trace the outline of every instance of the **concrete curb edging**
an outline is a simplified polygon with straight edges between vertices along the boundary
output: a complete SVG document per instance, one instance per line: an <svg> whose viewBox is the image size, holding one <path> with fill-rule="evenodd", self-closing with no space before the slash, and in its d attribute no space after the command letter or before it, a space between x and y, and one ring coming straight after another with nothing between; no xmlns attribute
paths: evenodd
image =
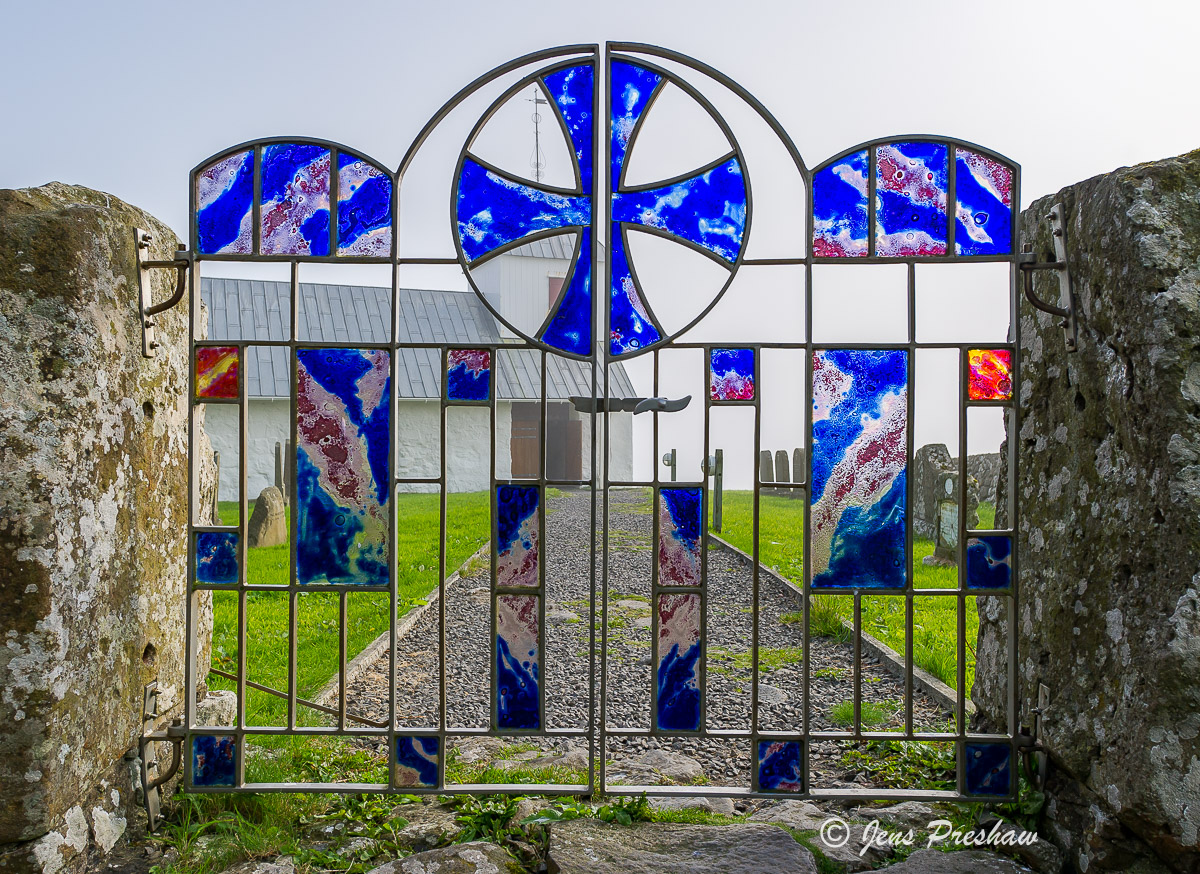
<svg viewBox="0 0 1200 874"><path fill-rule="evenodd" d="M915 664L911 667L913 671L913 685L935 700L943 707L953 712L957 706L957 693L947 685ZM888 673L903 681L906 673L904 658L887 645L864 631L861 635L861 648L879 660ZM802 598L802 589L759 561L760 578L765 577L784 590ZM736 556L751 568L755 562L750 555L709 531L707 535L708 540ZM971 717L976 713L976 707L970 699L965 698L966 716ZM843 620L843 625L853 633L853 624Z"/></svg>
<svg viewBox="0 0 1200 874"><path fill-rule="evenodd" d="M442 589L447 591L459 582L464 569L477 560L489 555L490 543L484 543L480 548L463 562L445 581L444 587L436 587L426 599L426 603L416 606L402 617L395 627L395 639L398 643L430 609L436 609ZM345 683L347 687L353 682L391 646L391 631L385 631L366 647L346 665L346 676ZM335 706L341 685L336 674L318 693L313 699L314 703L327 707Z"/></svg>

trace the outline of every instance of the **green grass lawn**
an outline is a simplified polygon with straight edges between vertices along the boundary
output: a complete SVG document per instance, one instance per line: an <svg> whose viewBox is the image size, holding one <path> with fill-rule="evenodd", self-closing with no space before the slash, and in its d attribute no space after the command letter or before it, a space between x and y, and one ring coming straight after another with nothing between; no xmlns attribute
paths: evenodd
<svg viewBox="0 0 1200 874"><path fill-rule="evenodd" d="M957 689L957 599L933 595L915 597L913 651L915 664ZM803 524L806 501L764 493L760 497L760 562L799 586L803 579ZM862 628L903 655L905 651L905 598L897 596L862 595ZM748 553L752 551L752 493L748 491L728 491L724 492L722 538ZM825 595L813 597L810 620L813 632L845 639L849 637L840 626L840 619L852 619L853 601L850 595ZM914 586L919 589L955 588L957 584L957 569L926 566L921 560L935 551L933 541L916 539L914 543ZM973 682L978 619L974 598L966 599L966 683L968 692ZM979 527L991 528L994 518L994 506L985 503L979 507ZM785 618L801 619L798 613Z"/></svg>
<svg viewBox="0 0 1200 874"><path fill-rule="evenodd" d="M397 496L398 615L403 615L438 586L439 497L435 494L403 494ZM297 696L309 699L337 673L339 658L339 596L333 592L300 593L297 603ZM288 630L290 611L288 592L253 591L246 595L247 679L286 692L288 684ZM446 568L450 574L488 540L490 518L487 492L451 494L447 497ZM388 594L350 589L347 606L347 660L354 657L389 626ZM236 592L214 592L213 667L236 673L238 608ZM247 578L251 583L287 585L289 570L289 546L283 545L247 550ZM245 714L249 725L284 725L287 718L287 700L248 688ZM300 707L297 712L298 725L321 725L321 717L314 711ZM223 521L231 522L237 518L237 502L222 502L219 508ZM234 682L210 674L209 685L217 689L234 689Z"/></svg>

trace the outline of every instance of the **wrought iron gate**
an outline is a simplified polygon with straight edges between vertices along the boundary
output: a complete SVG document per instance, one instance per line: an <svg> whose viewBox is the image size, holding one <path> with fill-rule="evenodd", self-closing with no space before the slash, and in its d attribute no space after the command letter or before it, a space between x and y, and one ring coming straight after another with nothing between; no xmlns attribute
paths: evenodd
<svg viewBox="0 0 1200 874"><path fill-rule="evenodd" d="M779 122L740 86L690 57L646 45L569 46L527 55L479 78L443 106L420 133L395 173L354 149L321 140L287 136L244 143L202 162L191 174L192 402L194 411L233 407L240 437L239 501L247 502L248 356L264 350L285 361L294 473L289 482L292 523L286 586L256 580L249 567L247 512L232 526L212 523L200 501L202 467L194 415L192 435L192 508L185 766L187 787L200 791L531 791L531 786L446 785L447 744L474 735L576 738L590 750L586 783L536 786L537 792L978 798L1013 798L1016 684L1013 627L1019 575L1014 536L1016 504L1009 485L993 529L968 528L968 419L979 406L1003 409L1010 436L1020 429L1012 394L1019 383L1016 238L1019 168L982 147L945 137L897 136L859 144L810 169ZM672 354L687 359L703 392L703 457L711 455L710 420L728 406L743 406L752 419L753 445L724 446L726 463L740 452L754 469L749 724L715 730L707 718L707 480L697 468L677 483L662 480L660 422L679 406L660 396ZM490 447L491 547L489 725L470 729L448 724L446 669L455 656L446 639L446 552L448 417L460 405L482 408ZM585 723L572 728L553 725L546 708L546 608L547 489L590 489L589 681ZM650 489L654 524L648 726L615 725L607 713L611 495L624 486ZM804 653L802 716L769 731L759 719L759 595L768 573L758 563L760 495L767 488L803 499L803 578L797 582ZM397 722L395 632L403 616L397 592L397 489L429 488L440 494L438 715L425 726ZM914 582L913 476L916 369L929 349L951 362L958 430L957 494L948 495L944 538L956 576L949 587L923 590ZM281 339L204 340L199 293L202 266L224 261L290 264L290 318ZM819 788L808 777L813 744L873 740L952 745L958 785L944 790ZM618 785L606 777L607 742L630 735L736 740L750 760L750 783L726 787ZM301 332L300 264L387 264L391 271L390 308L379 342L317 340ZM390 778L380 784L254 782L245 770L247 745L270 734L385 738ZM996 263L1011 325L1005 340L920 335L917 316L927 265ZM545 96L573 160L574 185L556 187L494 167L474 152L490 118L534 86ZM412 341L399 300L411 268L456 269L513 336L484 344ZM727 139L728 151L693 172L647 184L626 184L642 124L668 87L697 104ZM905 627L903 731L872 731L862 720L863 598L897 598ZM565 233L574 239L569 269L545 319L520 322L480 285L480 269L501 254ZM926 731L914 722L914 601L956 604L956 713L945 731ZM390 632L389 721L363 718L346 696L347 600L367 591L387 593ZM984 596L1008 617L1007 722L998 732L973 732L967 724L967 600ZM814 725L810 627L815 597L846 598L854 663L851 723L838 731ZM898 265L897 317L877 340L844 342L814 336L814 300L859 319L852 299L831 300L819 285L853 265ZM286 715L278 725L246 725L248 605L256 597L282 597L288 604ZM654 312L630 248L636 235L651 235L697 252L725 274L716 291L669 325ZM299 601L313 592L333 593L339 605L340 690L324 724L309 725L297 686ZM199 603L217 591L236 597L239 646L227 669L239 701L233 726L199 725L194 701L210 667L200 663ZM740 278L757 270L803 306L801 320L774 330L783 339L688 337ZM498 382L516 366L532 368L542 410L537 476L513 477L497 447ZM574 401L586 414L584 476L565 480L547 476L547 398L562 362L579 362L587 382ZM414 476L397 443L400 374L413 367L439 385L435 468ZM803 466L786 482L763 481L758 472L763 410L789 391L804 396ZM636 409L653 417L650 478L613 470L612 414ZM434 227L404 199L412 188L430 183L450 190L449 227ZM653 383L649 398L626 398L615 391L614 368L648 355ZM772 197L784 244L755 253L756 205ZM737 138L783 150L798 193L783 197L777 168ZM441 153L461 142L451 179L417 169ZM764 358L791 353L794 368L765 367ZM1016 453L1009 442L1006 483L1014 481ZM461 117L477 118L462 141ZM955 300L970 306L970 287Z"/></svg>

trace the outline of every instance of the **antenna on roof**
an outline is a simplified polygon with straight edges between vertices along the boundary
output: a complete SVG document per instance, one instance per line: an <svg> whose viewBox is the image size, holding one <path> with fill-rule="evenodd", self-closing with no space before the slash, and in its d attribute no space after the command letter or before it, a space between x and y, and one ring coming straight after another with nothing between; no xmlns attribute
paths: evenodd
<svg viewBox="0 0 1200 874"><path fill-rule="evenodd" d="M530 118L534 124L535 139L533 152L530 161L530 166L535 172L535 181L541 183L542 173L546 166L545 157L540 148L540 129L541 115L538 109L540 105L548 105L549 102L542 97L535 84L532 98L526 101L534 104L534 111Z"/></svg>

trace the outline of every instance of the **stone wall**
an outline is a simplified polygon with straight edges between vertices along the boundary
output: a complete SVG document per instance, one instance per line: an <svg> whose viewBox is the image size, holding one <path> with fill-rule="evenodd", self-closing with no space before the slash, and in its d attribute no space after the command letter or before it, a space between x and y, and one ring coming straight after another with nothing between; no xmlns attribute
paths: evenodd
<svg viewBox="0 0 1200 874"><path fill-rule="evenodd" d="M47 872L81 868L88 849L108 850L124 831L135 807L136 763L123 758L140 735L143 686L157 679L164 713L179 707L183 694L187 455L187 371L186 306L158 318L159 357L142 359L134 249L134 226L153 231L155 257L168 257L176 242L173 232L146 214L101 192L54 183L35 189L0 192L0 514L0 726L0 870ZM154 298L166 299L172 291L172 275L159 270ZM210 615L201 601L198 612L201 641Z"/></svg>
<svg viewBox="0 0 1200 874"><path fill-rule="evenodd" d="M1095 177L1035 202L1023 217L1038 253L1053 251L1042 218L1057 201L1066 207L1069 262L1079 309L1079 352L1067 354L1058 319L1021 305L1023 363L1018 395L1022 413L1018 479L1022 601L1018 621L1022 724L1033 725L1029 713L1040 681L1051 690L1043 737L1053 763L1042 832L1064 848L1073 871L1200 871L1200 152ZM986 681L999 667L1003 622L982 617L975 700L985 721L999 714L1000 690ZM1038 285L1041 295L1056 301L1055 281L1047 276Z"/></svg>

